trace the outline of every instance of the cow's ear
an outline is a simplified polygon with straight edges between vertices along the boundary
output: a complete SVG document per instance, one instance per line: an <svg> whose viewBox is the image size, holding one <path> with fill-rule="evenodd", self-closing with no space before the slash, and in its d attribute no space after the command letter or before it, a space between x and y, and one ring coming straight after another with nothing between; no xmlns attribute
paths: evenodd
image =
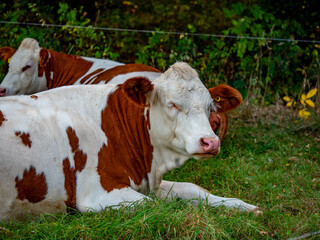
<svg viewBox="0 0 320 240"><path fill-rule="evenodd" d="M17 50L10 47L3 47L1 48L0 49L0 58L3 59L6 64L8 64L9 63L11 58L14 54L16 51Z"/></svg>
<svg viewBox="0 0 320 240"><path fill-rule="evenodd" d="M213 99L215 104L217 107L217 111L220 112L226 112L231 110L237 107L241 104L242 100L242 96L240 92L233 88L224 84L222 84L210 89L209 90L209 91Z"/></svg>
<svg viewBox="0 0 320 240"><path fill-rule="evenodd" d="M49 54L48 50L41 48L40 53L39 52L40 59L39 64L41 68L45 68L49 61Z"/></svg>
<svg viewBox="0 0 320 240"><path fill-rule="evenodd" d="M126 96L137 104L144 106L146 105L146 94L151 91L152 91L154 86L153 85L149 79L142 77L137 77L129 79L124 83L122 84L122 88Z"/></svg>

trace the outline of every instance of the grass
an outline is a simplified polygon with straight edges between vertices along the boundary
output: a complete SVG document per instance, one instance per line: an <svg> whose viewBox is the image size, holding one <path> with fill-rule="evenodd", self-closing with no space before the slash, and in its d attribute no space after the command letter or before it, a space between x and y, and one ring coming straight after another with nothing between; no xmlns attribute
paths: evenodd
<svg viewBox="0 0 320 240"><path fill-rule="evenodd" d="M274 106L263 109L248 107L242 107L241 111L234 113L230 123L229 131L222 145L222 151L219 157L204 161L189 160L184 166L165 175L165 179L177 181L187 181L195 183L207 189L215 195L229 197L237 197L249 203L257 205L263 210L263 214L241 213L235 210L228 210L224 208L211 208L203 204L196 207L185 201L179 200L168 202L158 199L118 210L109 209L100 213L75 213L50 215L44 214L39 217L29 217L23 222L0 223L0 239L119 239L285 239L320 230L320 120L319 115L315 114L307 121L298 119L298 113ZM317 239L318 235L307 239Z"/></svg>

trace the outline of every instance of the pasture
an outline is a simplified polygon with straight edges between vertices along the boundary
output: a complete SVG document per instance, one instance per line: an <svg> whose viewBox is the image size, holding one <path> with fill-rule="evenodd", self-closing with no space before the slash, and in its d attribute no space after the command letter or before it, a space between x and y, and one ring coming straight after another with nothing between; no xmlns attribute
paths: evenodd
<svg viewBox="0 0 320 240"><path fill-rule="evenodd" d="M52 215L44 214L39 217L29 217L23 221L15 222L0 223L0 239L158 239L287 239L320 230L320 115L315 113L306 121L299 118L297 113L281 106L257 107L245 104L230 115L230 123L228 133L223 141L220 155L215 158L200 161L190 160L182 167L166 174L164 178L168 180L193 182L207 189L216 196L235 197L260 207L263 213L258 215L251 213L242 213L235 210L228 210L222 207L216 208L207 207L205 202L196 208L189 202L178 200L171 202L157 199L127 208L116 210L108 209L100 213L81 213L72 211L67 214L56 214ZM317 239L318 235L308 239Z"/></svg>

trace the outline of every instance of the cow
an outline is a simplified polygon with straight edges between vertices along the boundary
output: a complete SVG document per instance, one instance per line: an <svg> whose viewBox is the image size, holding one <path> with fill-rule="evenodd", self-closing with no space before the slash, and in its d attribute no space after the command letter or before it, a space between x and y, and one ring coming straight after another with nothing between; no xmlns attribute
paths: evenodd
<svg viewBox="0 0 320 240"><path fill-rule="evenodd" d="M14 95L31 94L50 89L67 85L90 84L121 83L130 78L135 77L146 77L151 81L157 78L161 75L160 71L152 67L141 64L125 64L110 60L82 57L61 53L40 47L37 40L30 38L25 38L17 50L10 47L4 47L0 48L0 56L9 66L9 71L0 86L0 97ZM228 102L230 106L222 111L218 107L218 112L212 112L210 118L210 122L215 132L219 132L219 137L222 141L228 129L228 120L226 112L233 109L241 103L242 97L240 93L234 89L231 91L219 91L222 87L226 89L231 89L225 85L221 85L216 88L211 89L210 93L215 102L219 106L221 102Z"/></svg>
<svg viewBox="0 0 320 240"><path fill-rule="evenodd" d="M37 40L30 38L26 38L21 43L17 51L10 47L6 47L0 48L0 57L7 63L9 63L9 70L0 86L0 96L5 96L27 94L31 94L50 89L67 85L90 84L123 83L126 79L138 76L147 77L152 80L160 76L161 71L149 66L141 64L125 64L111 60L83 57L61 53L40 47Z"/></svg>
<svg viewBox="0 0 320 240"><path fill-rule="evenodd" d="M114 84L79 86L67 86L31 95L5 97L0 99L0 219L5 220L18 218L26 214L51 213L71 208L83 212L91 211L98 212L104 208L124 206L147 199L150 192L154 192L159 197L170 199L177 197L184 199L192 199L196 202L205 201L212 206L225 206L231 208L237 208L242 211L257 211L257 207L238 199L214 196L202 188L192 183L173 182L161 180L165 173L184 164L189 158L202 159L218 155L220 150L220 140L213 131L208 119L211 112L217 109L208 89L201 82L196 71L185 62L177 62L152 82L144 77L134 77L118 85ZM220 108L225 108L221 103Z"/></svg>

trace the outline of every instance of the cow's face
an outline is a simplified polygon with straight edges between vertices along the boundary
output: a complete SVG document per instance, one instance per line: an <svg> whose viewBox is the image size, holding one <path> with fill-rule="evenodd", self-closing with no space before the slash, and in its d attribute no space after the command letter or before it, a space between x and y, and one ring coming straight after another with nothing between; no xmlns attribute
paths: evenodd
<svg viewBox="0 0 320 240"><path fill-rule="evenodd" d="M211 111L215 110L214 104L209 92L200 80L195 70L185 63L176 63L158 79L154 81L154 90L150 95L150 102L151 106L150 110L151 134L152 141L157 144L185 156L190 157L200 158L204 156L217 155L220 149L220 143L219 139L215 134L212 129L209 122L209 116Z"/></svg>
<svg viewBox="0 0 320 240"><path fill-rule="evenodd" d="M33 39L25 39L21 44L18 50L13 54L11 58L7 58L7 62L9 62L9 70L3 81L0 86L0 96L16 95L23 94L30 94L39 89L39 84L36 80L38 76L38 72L39 54L40 48L37 41Z"/></svg>

